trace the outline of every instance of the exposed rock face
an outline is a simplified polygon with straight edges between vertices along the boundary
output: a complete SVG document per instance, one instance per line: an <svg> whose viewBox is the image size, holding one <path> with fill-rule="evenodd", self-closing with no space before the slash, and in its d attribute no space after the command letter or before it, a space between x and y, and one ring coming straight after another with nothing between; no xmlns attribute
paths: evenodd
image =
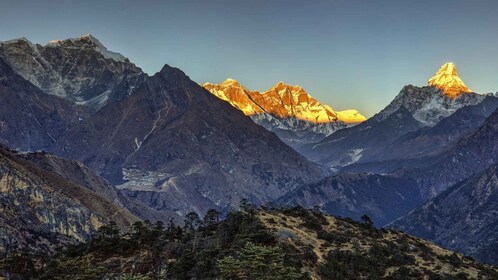
<svg viewBox="0 0 498 280"><path fill-rule="evenodd" d="M145 81L147 75L122 55L108 51L97 39L90 35L86 35L82 37L64 40L52 41L45 46L34 44L24 38L4 42L0 42L0 57L18 74L46 93L64 98L77 103L86 105L95 110L99 109L106 104L108 100L119 100L130 94Z"/></svg>
<svg viewBox="0 0 498 280"><path fill-rule="evenodd" d="M87 238L104 223L112 219L123 229L129 228L137 218L129 212L108 200L103 196L91 190L81 186L57 174L41 168L21 155L0 147L0 213L2 213L0 221L0 254L13 250L27 250L31 252L42 250L46 253L50 253L58 245L76 240L82 241Z"/></svg>
<svg viewBox="0 0 498 280"><path fill-rule="evenodd" d="M451 98L455 98L464 93L468 93L472 92L464 83L460 78L457 71L456 66L451 62L443 65L431 79L429 79L428 84L437 88L441 89L445 94Z"/></svg>
<svg viewBox="0 0 498 280"><path fill-rule="evenodd" d="M498 230L498 166L495 164L483 172L455 185L402 218L396 221L391 225L414 235L431 240L447 248L464 253L484 262L498 264L498 238L496 234Z"/></svg>
<svg viewBox="0 0 498 280"><path fill-rule="evenodd" d="M238 81L232 79L228 79L220 84L205 83L203 86L217 97L228 102L233 106L252 118L257 123L274 132L286 143L295 148L307 143L315 143L334 132L349 125L359 123L366 119L357 110L349 110L338 112L334 111L330 106L322 104L311 96L301 86L291 86L280 82L266 92L250 91L241 85Z"/></svg>
<svg viewBox="0 0 498 280"><path fill-rule="evenodd" d="M81 125L69 131L57 144L55 150L57 154L80 160L115 184L129 195L138 198L157 210L173 210L182 213L193 210L202 213L211 208L223 208L238 204L240 198L248 198L256 204L273 199L296 187L321 177L323 172L283 143L273 134L257 125L235 108L220 100L192 81L180 70L166 66L161 71L149 79L141 88L118 104L110 103Z"/></svg>
<svg viewBox="0 0 498 280"><path fill-rule="evenodd" d="M32 151L41 149L45 150L54 145L55 141L59 138L71 127L79 124L81 120L86 119L89 115L88 110L82 106L76 105L69 101L53 96L46 94L18 75L0 58L0 143L15 148L25 151Z"/></svg>
<svg viewBox="0 0 498 280"><path fill-rule="evenodd" d="M317 182L299 188L289 193L277 200L276 204L291 205L298 205L307 208L311 208L315 206L320 206L322 210L330 214L351 217L358 220L362 215L367 214L377 225L382 226L391 221L405 214L422 203L420 195L418 192L416 180L393 175L361 174L340 174L340 175L329 177Z"/></svg>

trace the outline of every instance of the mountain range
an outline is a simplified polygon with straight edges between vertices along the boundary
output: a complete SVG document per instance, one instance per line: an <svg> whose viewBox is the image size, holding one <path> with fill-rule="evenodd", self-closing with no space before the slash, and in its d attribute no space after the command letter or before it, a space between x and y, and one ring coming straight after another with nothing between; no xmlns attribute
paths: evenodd
<svg viewBox="0 0 498 280"><path fill-rule="evenodd" d="M398 227L414 235L432 240L441 245L470 255L482 261L497 263L493 249L494 223L493 214L497 209L489 199L497 185L492 176L497 157L498 134L496 130L498 100L494 94L477 94L469 91L459 77L453 64L445 64L429 82L440 81L444 83L421 88L412 86L405 87L390 105L369 120L354 127L340 130L316 144L307 146L301 151L313 159L328 165L338 174L290 193L283 197L283 202L308 206L320 205L330 213L357 217L362 213L368 213L376 223L383 225L391 219L397 220L389 226ZM392 177L404 179L398 183L379 183ZM454 87L464 90L455 95ZM351 178L346 184L343 178ZM405 195L407 190L414 193Z"/></svg>
<svg viewBox="0 0 498 280"><path fill-rule="evenodd" d="M156 74L149 76L122 55L109 50L91 34L77 38L51 41L43 47L24 38L0 42L0 205L3 215L0 221L0 255L14 248L25 250L55 252L57 246L87 240L104 224L114 221L122 232L128 230L134 222L141 220L182 222L189 212L204 215L212 208L225 215L239 208L241 202L263 205L315 207L330 214L360 219L366 214L375 226L399 227L411 234L431 240L442 246L468 254L480 261L498 264L496 253L494 189L498 186L496 178L497 150L498 97L493 94L476 94L464 84L453 63L445 63L425 86L408 85L380 112L368 119L355 110L337 111L313 98L301 87L280 82L265 92L251 91L232 78L220 83L199 85L179 69L166 65Z"/></svg>
<svg viewBox="0 0 498 280"><path fill-rule="evenodd" d="M366 155L372 151L377 151L399 137L422 128L426 129L434 126L442 120L450 116L460 109L472 105L480 104L487 96L470 92L465 92L459 95L453 94L454 80L461 82L460 87L466 87L458 76L446 77L447 69L453 69L451 73L457 75L455 66L450 62L441 67L434 77L429 80L429 86L423 87L409 85L404 87L392 102L377 114L359 125L341 130L329 136L317 143L305 145L298 149L303 154L313 160L335 168L340 167L361 161L366 162L370 161ZM438 86L434 86L435 81L442 82ZM495 99L495 95L489 95L488 99ZM450 88L447 93L446 87Z"/></svg>
<svg viewBox="0 0 498 280"><path fill-rule="evenodd" d="M316 142L338 130L364 121L366 118L354 109L342 111L336 111L329 106L321 103L317 100L309 95L301 86L293 86L280 82L264 92L250 91L234 79L228 79L219 84L206 83L202 86L219 98L229 103L236 108L242 111L246 116L250 116L257 124L259 124L278 135L282 141L291 146L297 148L304 144Z"/></svg>
<svg viewBox="0 0 498 280"><path fill-rule="evenodd" d="M2 63L6 76L2 96L9 99L0 105L0 112L5 112L5 120L1 132L1 142L12 148L24 151L46 150L66 158L79 160L130 196L159 211L175 211L182 215L192 210L203 214L209 208L227 209L237 206L241 198L248 198L256 204L274 199L299 186L324 176L324 171L281 142L274 134L259 126L235 108L220 100L192 81L181 71L166 65L160 72L151 77L138 73L132 77L144 77L145 81L135 88L121 71L129 68L142 72L125 58L111 54L92 36L86 35L80 38L51 42L46 46L34 45L23 39L4 42L0 48L17 52L4 51L0 58L11 63ZM31 68L23 67L27 61L37 61L48 49L59 54L57 60L51 61L51 69L63 69L68 60L73 61L73 68L82 70L71 72L75 81L92 80L87 92L116 92L115 98L111 98L97 108L83 102L100 95L91 96L80 91L68 91L64 94L54 94L22 77L31 77ZM99 71L110 72L112 77L121 77L120 82L110 83L106 75L98 75ZM96 85L107 85L105 91ZM118 63L121 67L107 67ZM16 95L10 99L7 94ZM13 105L12 100L20 100ZM84 95L89 99L80 99ZM15 48L19 45L26 48Z"/></svg>

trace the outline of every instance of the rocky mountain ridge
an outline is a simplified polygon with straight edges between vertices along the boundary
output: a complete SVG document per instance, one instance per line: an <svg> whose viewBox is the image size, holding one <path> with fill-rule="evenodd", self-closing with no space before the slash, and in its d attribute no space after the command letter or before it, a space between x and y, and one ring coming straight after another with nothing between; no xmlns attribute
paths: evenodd
<svg viewBox="0 0 498 280"><path fill-rule="evenodd" d="M32 43L24 38L0 42L0 57L19 75L47 94L54 95L91 108L97 110L104 106L109 100L119 100L130 94L144 82L147 77L145 73L120 54L109 51L103 46L101 42L91 35L88 34L80 37L63 40L53 40L44 46Z"/></svg>
<svg viewBox="0 0 498 280"><path fill-rule="evenodd" d="M324 176L324 172L282 142L272 133L257 125L238 110L214 96L191 80L181 70L165 65L162 70L150 78L135 93L116 104L109 103L80 125L69 130L55 145L54 153L65 157L79 160L110 181L131 197L138 199L153 209L164 211L172 210L184 214L192 210L201 214L210 208L223 209L237 206L241 198L247 198L257 204L273 199L298 186Z"/></svg>

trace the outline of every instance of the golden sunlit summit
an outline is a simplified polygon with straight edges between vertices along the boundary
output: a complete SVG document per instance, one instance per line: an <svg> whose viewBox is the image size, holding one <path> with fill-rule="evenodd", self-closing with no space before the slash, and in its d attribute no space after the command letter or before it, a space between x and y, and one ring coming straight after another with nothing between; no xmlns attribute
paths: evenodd
<svg viewBox="0 0 498 280"><path fill-rule="evenodd" d="M448 62L443 65L431 79L429 79L428 84L432 86L436 87L440 89L448 96L452 98L456 98L463 93L468 93L472 92L464 83L460 78L457 71L456 67L453 62Z"/></svg>
<svg viewBox="0 0 498 280"><path fill-rule="evenodd" d="M265 92L251 91L244 87L237 81L233 79L228 79L219 84L206 83L202 86L219 98L228 102L233 106L242 111L245 115L250 116L265 113L281 118L294 118L314 123L327 123L339 121L350 124L363 122L366 118L357 111L353 109L341 111L336 111L328 105L321 103L310 95L300 86L293 86L280 82Z"/></svg>

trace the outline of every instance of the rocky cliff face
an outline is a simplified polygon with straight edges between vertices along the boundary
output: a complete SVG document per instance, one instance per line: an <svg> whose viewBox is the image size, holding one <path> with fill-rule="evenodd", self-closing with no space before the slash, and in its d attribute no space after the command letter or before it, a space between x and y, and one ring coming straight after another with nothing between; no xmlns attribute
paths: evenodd
<svg viewBox="0 0 498 280"><path fill-rule="evenodd" d="M95 110L99 109L106 104L108 100L119 100L130 94L145 81L147 75L122 55L109 51L95 38L91 35L86 35L78 38L51 41L45 46L34 44L24 38L4 42L0 42L0 57L18 74L47 94L58 96L82 105L86 105Z"/></svg>
<svg viewBox="0 0 498 280"><path fill-rule="evenodd" d="M232 79L229 79L219 84L206 83L202 86L219 98L228 102L233 106L252 118L257 123L269 130L276 133L284 142L295 148L307 143L312 143L317 142L339 129L364 121L365 117L355 110L335 111L329 106L321 103L317 100L309 95L302 87L288 85L281 82L264 92L250 91L243 86L237 81Z"/></svg>
<svg viewBox="0 0 498 280"><path fill-rule="evenodd" d="M220 100L192 81L179 70L166 65L161 71L149 79L141 88L118 104L110 103L81 125L69 131L58 143L54 151L59 155L80 160L116 185L130 196L139 199L157 210L171 210L183 213L193 210L202 213L211 208L221 209L238 204L240 198L248 198L256 204L273 199L298 186L321 177L323 172L283 143L273 134L257 125L235 108Z"/></svg>
<svg viewBox="0 0 498 280"><path fill-rule="evenodd" d="M42 251L49 254L56 247L66 242L81 241L87 238L103 224L113 219L122 229L128 228L137 218L129 212L108 200L103 196L91 190L74 183L58 174L39 168L36 164L28 160L23 156L0 146L0 211L2 215L0 222L0 253L24 250L31 252Z"/></svg>

